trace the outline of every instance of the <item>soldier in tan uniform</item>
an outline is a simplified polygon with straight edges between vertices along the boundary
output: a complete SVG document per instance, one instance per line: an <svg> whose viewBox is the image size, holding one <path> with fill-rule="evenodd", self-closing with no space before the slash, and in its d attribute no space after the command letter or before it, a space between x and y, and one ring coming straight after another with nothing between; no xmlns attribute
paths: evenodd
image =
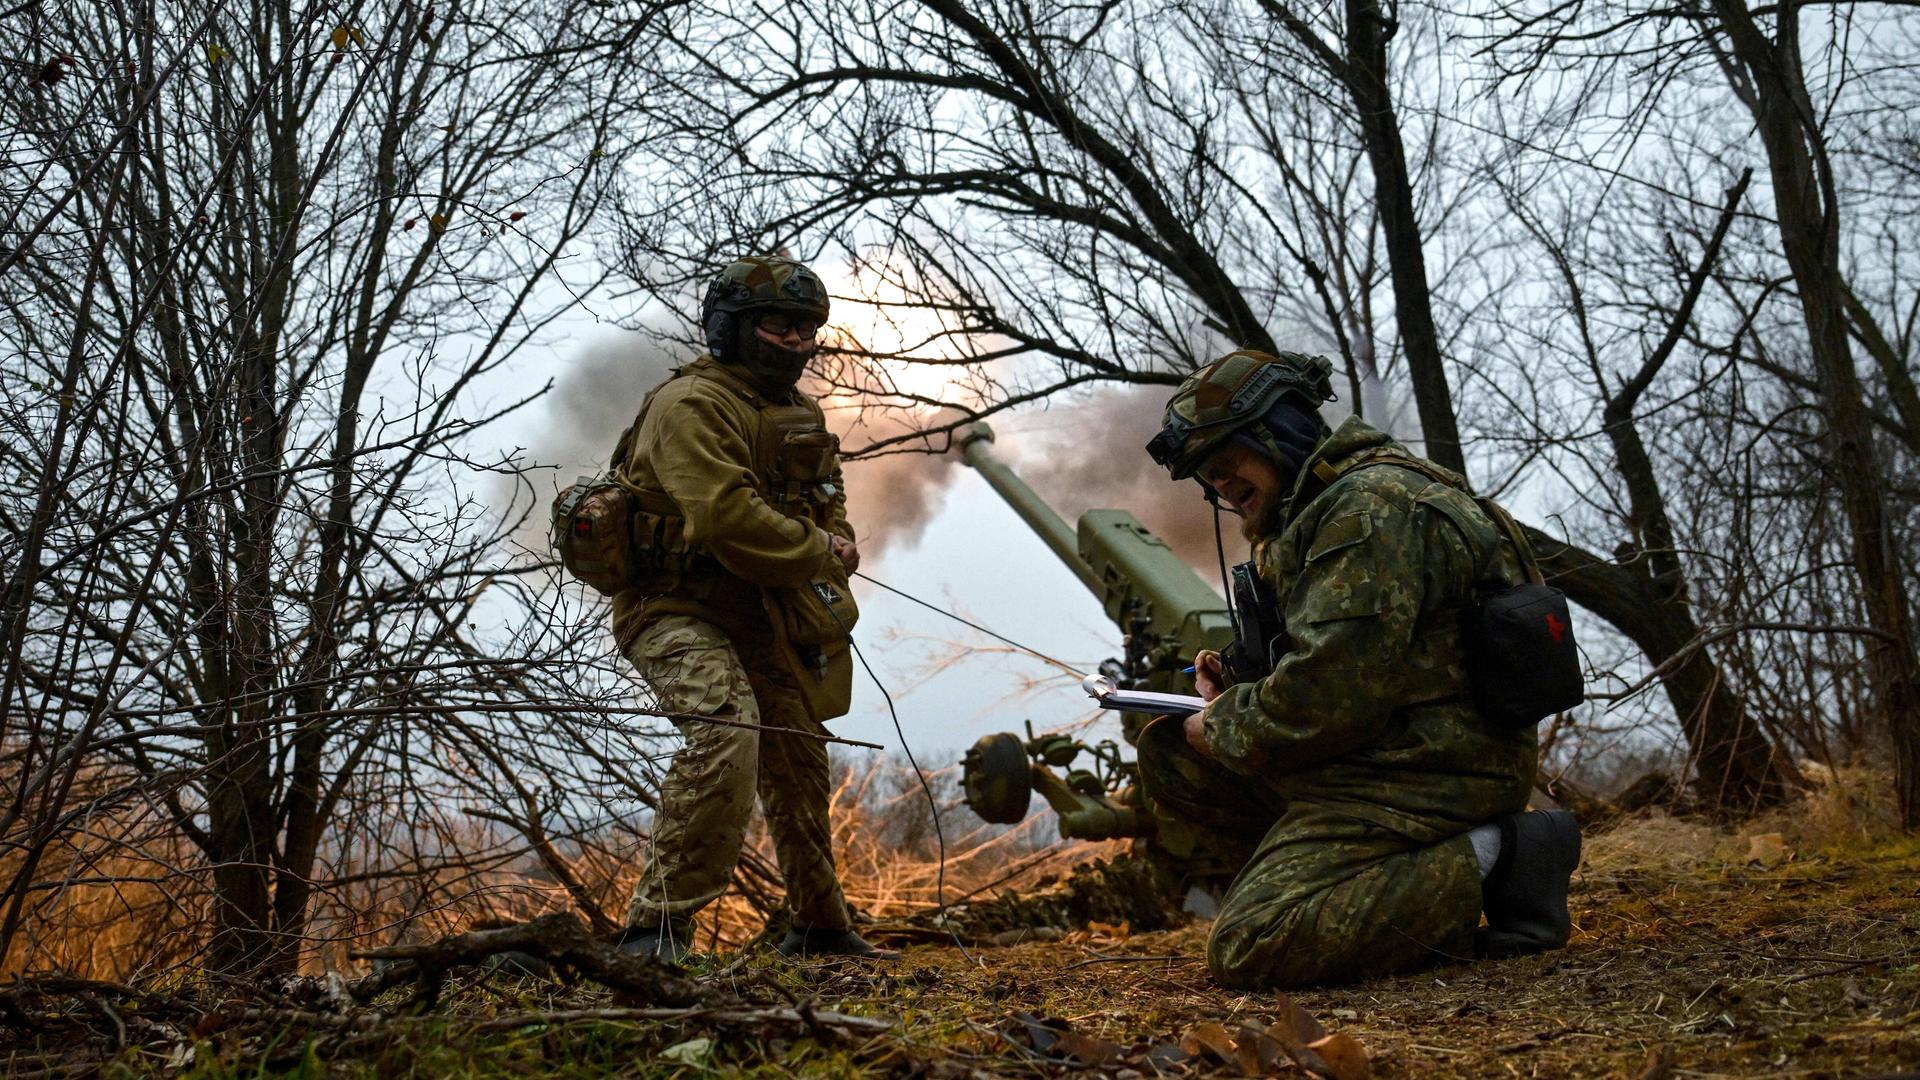
<svg viewBox="0 0 1920 1080"><path fill-rule="evenodd" d="M686 738L663 781L646 863L630 903L622 949L680 960L688 949L690 917L724 892L738 860L756 793L762 804L785 885L792 929L777 948L786 955L827 954L890 958L855 934L834 866L828 817L829 770L823 722L846 712L850 690L849 634L855 614L847 581L860 556L847 518L835 437L826 431L818 402L796 388L830 305L824 285L806 266L785 257L755 257L732 263L710 284L701 315L710 353L682 367L651 393L615 451L614 465L639 506L634 521L639 572L633 585L613 598L615 639Z"/></svg>

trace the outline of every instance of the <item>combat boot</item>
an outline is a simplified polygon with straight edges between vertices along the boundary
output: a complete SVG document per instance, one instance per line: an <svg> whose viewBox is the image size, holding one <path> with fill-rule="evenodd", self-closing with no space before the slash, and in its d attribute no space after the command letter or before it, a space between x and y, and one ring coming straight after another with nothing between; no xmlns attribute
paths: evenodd
<svg viewBox="0 0 1920 1080"><path fill-rule="evenodd" d="M887 961L899 959L901 954L896 951L881 949L866 941L851 929L809 929L793 927L775 948L782 955L790 958L813 956L843 956Z"/></svg>
<svg viewBox="0 0 1920 1080"><path fill-rule="evenodd" d="M634 956L652 956L671 964L681 964L691 951L692 927L690 923L670 921L656 927L626 927L615 940L615 947L622 953Z"/></svg>
<svg viewBox="0 0 1920 1080"><path fill-rule="evenodd" d="M1571 927L1567 899L1570 876L1580 861L1581 837L1574 816L1563 809L1506 814L1495 821L1501 831L1501 851L1494 868L1482 884L1487 927L1477 935L1478 953L1496 959L1534 954L1563 947L1569 939Z"/></svg>

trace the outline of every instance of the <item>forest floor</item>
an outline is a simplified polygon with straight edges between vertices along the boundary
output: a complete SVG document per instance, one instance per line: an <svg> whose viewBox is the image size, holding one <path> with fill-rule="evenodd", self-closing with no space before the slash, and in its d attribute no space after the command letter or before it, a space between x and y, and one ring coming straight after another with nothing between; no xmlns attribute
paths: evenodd
<svg viewBox="0 0 1920 1080"><path fill-rule="evenodd" d="M1607 1077L1628 1080L1728 1076L1861 1077L1920 1076L1920 839L1860 841L1803 854L1751 829L1735 834L1655 813L1591 836L1573 894L1574 938L1566 950L1522 960L1461 964L1416 975L1286 995L1229 993L1212 985L1204 965L1205 923L1149 934L1098 924L1052 940L985 949L915 943L899 962L784 963L768 953L699 961L695 973L786 1015L786 1022L724 1021L698 1010L662 1020L579 1013L618 1004L606 992L495 974L455 984L432 1016L358 1021L284 1012L278 1024L203 1021L173 1047L140 1039L141 1025L119 1020L119 1043L100 1035L100 1022L62 1032L42 1016L38 1032L0 1028L0 1068L6 1075L367 1076L849 1076L952 1080L1097 1072L1123 1080L1159 1075L1322 1075L1330 1078ZM102 1016L97 997L75 1013ZM1301 1051L1324 1030L1338 1037Z"/></svg>

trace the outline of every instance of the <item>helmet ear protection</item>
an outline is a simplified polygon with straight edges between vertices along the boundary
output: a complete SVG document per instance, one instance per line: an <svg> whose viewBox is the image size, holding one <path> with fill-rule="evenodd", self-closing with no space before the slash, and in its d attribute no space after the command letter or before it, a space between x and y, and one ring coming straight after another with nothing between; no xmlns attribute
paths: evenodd
<svg viewBox="0 0 1920 1080"><path fill-rule="evenodd" d="M830 311L830 299L823 281L804 264L783 256L750 256L726 266L709 284L702 301L701 325L707 348L718 361L739 365L766 382L789 386L798 378L797 366L786 350L764 345L752 332L753 318L761 312L783 311L824 324Z"/></svg>

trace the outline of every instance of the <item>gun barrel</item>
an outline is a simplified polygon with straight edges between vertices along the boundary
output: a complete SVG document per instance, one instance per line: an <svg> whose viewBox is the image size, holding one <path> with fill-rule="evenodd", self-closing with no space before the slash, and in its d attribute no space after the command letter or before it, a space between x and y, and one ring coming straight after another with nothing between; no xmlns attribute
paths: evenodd
<svg viewBox="0 0 1920 1080"><path fill-rule="evenodd" d="M1100 575L1080 555L1075 532L1041 497L991 451L994 435L990 426L983 422L975 422L961 432L959 442L964 458L1060 559L1098 597L1106 591Z"/></svg>
<svg viewBox="0 0 1920 1080"><path fill-rule="evenodd" d="M1179 654L1189 657L1200 648L1222 649L1233 639L1226 601L1126 510L1090 509L1080 519L1077 532L990 450L994 434L985 423L972 424L960 434L960 447L966 459L1097 597L1110 618L1124 631L1131 633L1137 619L1145 618L1147 630L1174 645Z"/></svg>

